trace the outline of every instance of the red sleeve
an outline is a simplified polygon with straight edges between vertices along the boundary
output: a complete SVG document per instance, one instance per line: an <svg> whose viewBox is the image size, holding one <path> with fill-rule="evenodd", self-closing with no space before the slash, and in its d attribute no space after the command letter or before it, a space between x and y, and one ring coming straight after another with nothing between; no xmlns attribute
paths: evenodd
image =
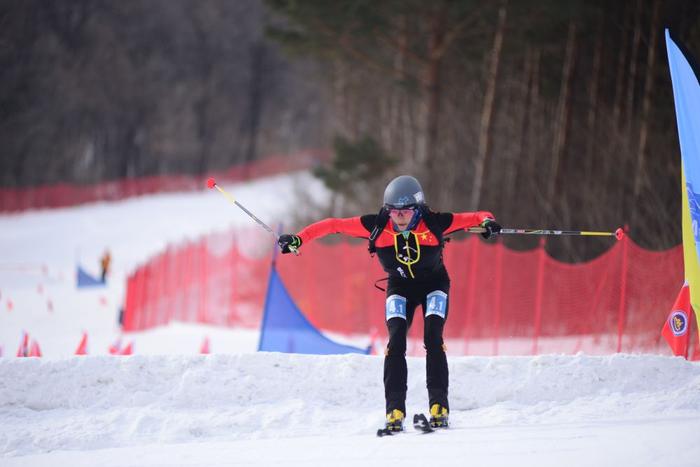
<svg viewBox="0 0 700 467"><path fill-rule="evenodd" d="M445 231L445 234L472 227L479 226L486 218L495 219L492 213L487 211L479 211L475 212L453 213L453 221Z"/></svg>
<svg viewBox="0 0 700 467"><path fill-rule="evenodd" d="M297 235L301 238L303 243L331 234L339 233L357 237L368 237L369 233L362 223L359 216L351 218L328 218L310 225L301 230Z"/></svg>

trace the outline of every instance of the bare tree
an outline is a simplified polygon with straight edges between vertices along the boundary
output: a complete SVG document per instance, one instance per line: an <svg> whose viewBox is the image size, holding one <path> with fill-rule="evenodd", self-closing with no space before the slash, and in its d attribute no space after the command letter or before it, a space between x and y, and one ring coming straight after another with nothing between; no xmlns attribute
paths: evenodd
<svg viewBox="0 0 700 467"><path fill-rule="evenodd" d="M555 118L555 126L554 137L552 145L550 164L547 179L546 200L548 217L551 219L556 201L559 197L555 195L561 162L567 140L567 133L569 125L571 82L572 72L574 67L574 63L576 47L576 24L572 19L569 23L565 53L562 69L561 83Z"/></svg>
<svg viewBox="0 0 700 467"><path fill-rule="evenodd" d="M469 205L471 210L477 210L480 203L485 167L489 149L489 140L499 66L501 59L501 52L504 38L507 8L507 0L503 0L498 11L498 21L490 54L490 64L487 79L487 84L481 114L481 122L479 136L479 147L477 156L474 165L474 174L472 186L472 192Z"/></svg>
<svg viewBox="0 0 700 467"><path fill-rule="evenodd" d="M648 43L647 58L641 120L639 135L639 141L637 150L633 191L633 199L635 206L639 201L639 197L643 183L646 181L645 160L645 153L647 148L649 120L650 118L652 90L654 86L654 73L655 67L658 32L658 21L660 9L660 0L654 0L648 36ZM633 210L631 222L634 226L636 223L636 216L637 210Z"/></svg>

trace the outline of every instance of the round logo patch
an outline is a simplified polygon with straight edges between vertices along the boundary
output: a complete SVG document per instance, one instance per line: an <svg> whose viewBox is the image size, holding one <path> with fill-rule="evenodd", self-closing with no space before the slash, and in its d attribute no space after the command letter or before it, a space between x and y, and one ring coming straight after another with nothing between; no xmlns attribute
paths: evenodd
<svg viewBox="0 0 700 467"><path fill-rule="evenodd" d="M395 205L395 206L400 207L410 204L413 204L413 200L408 196L401 196L398 200L398 201Z"/></svg>
<svg viewBox="0 0 700 467"><path fill-rule="evenodd" d="M675 336L680 336L685 334L687 330L688 317L685 312L679 310L675 310L669 318L669 324L672 331Z"/></svg>

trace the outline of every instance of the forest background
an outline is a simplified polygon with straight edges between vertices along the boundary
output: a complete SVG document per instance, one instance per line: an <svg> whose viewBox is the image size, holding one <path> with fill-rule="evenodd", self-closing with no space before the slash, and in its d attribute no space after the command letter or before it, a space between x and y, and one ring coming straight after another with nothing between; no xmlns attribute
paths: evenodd
<svg viewBox="0 0 700 467"><path fill-rule="evenodd" d="M672 93L663 32L665 28L697 58L700 54L700 2L693 0L432 0L341 0L148 0L0 0L0 187L27 187L57 183L82 184L160 174L201 174L277 154L293 154L303 149L327 150L333 158L315 171L335 193L330 204L318 210L302 210L296 226L326 215L344 216L377 211L385 183L398 173L411 173L422 181L430 206L442 210L490 209L508 227L610 230L626 225L632 238L645 248L660 250L680 244L680 159ZM587 261L609 248L610 240L558 238L547 241L548 252L565 261ZM533 248L536 238L504 238L513 249Z"/></svg>

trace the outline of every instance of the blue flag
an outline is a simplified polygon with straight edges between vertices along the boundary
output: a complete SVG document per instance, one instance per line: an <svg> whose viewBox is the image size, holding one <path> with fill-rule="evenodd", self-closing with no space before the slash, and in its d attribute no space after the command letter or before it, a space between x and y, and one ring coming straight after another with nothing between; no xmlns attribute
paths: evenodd
<svg viewBox="0 0 700 467"><path fill-rule="evenodd" d="M310 323L292 300L276 270L273 265L271 270L264 310L260 340L258 350L290 353L313 354L341 354L350 353L369 354L370 347L364 349L337 343L326 337Z"/></svg>
<svg viewBox="0 0 700 467"><path fill-rule="evenodd" d="M88 273L79 265L77 267L76 279L78 288L98 286L104 286L106 285L104 281L98 278L92 276Z"/></svg>
<svg viewBox="0 0 700 467"><path fill-rule="evenodd" d="M671 38L667 28L666 33L666 41L669 65L672 82L682 164L682 222L685 278L690 287L690 302L696 313L696 318L700 318L700 257L698 246L700 242L700 83L690 57L686 57L679 47ZM696 323L700 324L700 319L696 319Z"/></svg>

